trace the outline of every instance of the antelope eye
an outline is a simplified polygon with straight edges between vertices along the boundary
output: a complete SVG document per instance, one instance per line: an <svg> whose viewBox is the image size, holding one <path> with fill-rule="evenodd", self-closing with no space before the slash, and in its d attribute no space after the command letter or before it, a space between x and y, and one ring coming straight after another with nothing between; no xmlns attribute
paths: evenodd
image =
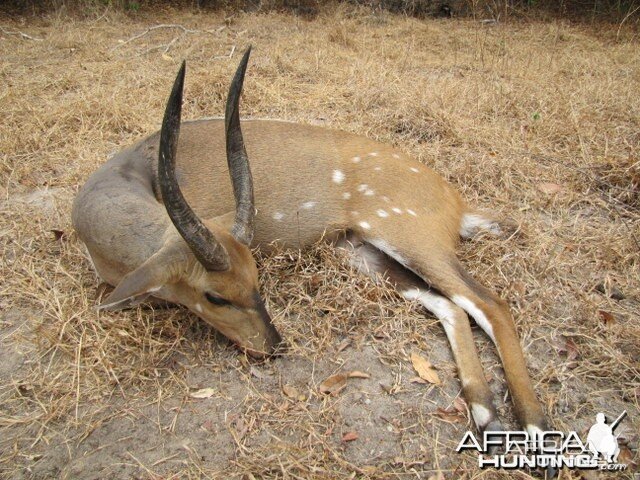
<svg viewBox="0 0 640 480"><path fill-rule="evenodd" d="M229 301L221 297L206 292L205 295L206 299L211 303L218 306L227 306L231 304Z"/></svg>

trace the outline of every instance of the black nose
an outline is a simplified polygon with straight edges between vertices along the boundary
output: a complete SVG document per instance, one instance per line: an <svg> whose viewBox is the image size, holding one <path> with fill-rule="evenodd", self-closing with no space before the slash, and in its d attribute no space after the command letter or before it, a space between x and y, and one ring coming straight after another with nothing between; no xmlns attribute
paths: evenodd
<svg viewBox="0 0 640 480"><path fill-rule="evenodd" d="M282 354L286 348L285 344L282 339L279 333L276 329L261 297L258 292L254 293L255 308L264 324L266 329L266 338L267 346L270 355L276 356Z"/></svg>
<svg viewBox="0 0 640 480"><path fill-rule="evenodd" d="M282 354L286 351L286 344L283 340L279 333L273 325L269 316L268 324L265 320L265 324L267 328L267 337L266 339L270 356L278 356Z"/></svg>

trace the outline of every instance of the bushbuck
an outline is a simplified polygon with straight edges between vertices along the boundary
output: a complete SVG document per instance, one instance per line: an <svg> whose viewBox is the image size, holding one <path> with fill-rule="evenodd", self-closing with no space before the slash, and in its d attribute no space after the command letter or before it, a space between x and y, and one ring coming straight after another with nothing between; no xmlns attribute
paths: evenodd
<svg viewBox="0 0 640 480"><path fill-rule="evenodd" d="M250 51L246 51L231 84L224 119L204 119L180 123L185 64L180 68L168 101L161 130L115 155L90 177L78 194L73 207L73 223L101 278L116 288L98 308L116 310L152 298L183 305L249 353L257 357L274 353L282 342L259 293L258 274L251 247L271 248L274 244L298 249L323 240L348 251L354 266L376 278L387 278L407 300L418 302L440 320L452 348L464 394L479 430L502 430L473 340L468 314L496 344L519 421L536 439L546 426L544 415L533 390L512 318L505 300L472 279L454 254L460 237L469 237L481 229L500 230L498 220L465 204L460 195L435 172L397 149L362 136L326 128L273 120L246 120L240 125L238 105Z"/></svg>

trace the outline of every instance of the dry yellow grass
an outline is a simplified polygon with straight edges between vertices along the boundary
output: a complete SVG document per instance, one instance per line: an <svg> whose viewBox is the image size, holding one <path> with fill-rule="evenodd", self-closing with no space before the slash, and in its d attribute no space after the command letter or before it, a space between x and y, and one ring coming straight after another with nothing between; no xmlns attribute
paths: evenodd
<svg viewBox="0 0 640 480"><path fill-rule="evenodd" d="M322 246L309 252L280 253L260 260L263 286L274 320L293 348L283 359L256 366L183 309L156 311L145 309L105 314L93 310L101 290L70 226L70 205L77 188L111 153L158 128L165 100L179 61L186 57L189 66L183 116L189 118L220 114L238 54L249 43L255 45L242 104L243 114L325 124L394 143L443 174L473 203L509 214L520 226L520 235L508 238L482 238L462 245L463 260L476 277L510 300L539 397L557 429L585 431L598 411L630 414L620 430L637 462L640 421L640 52L634 32L603 27L595 31L559 22L485 25L468 20L417 20L342 7L325 10L312 22L283 14L233 15L174 12L135 19L114 15L80 21L54 17L23 22L0 18L0 173L2 180L0 239L0 476L15 478L186 478L242 476L246 478L427 478L442 472L446 478L525 478L529 475L478 471L473 456L451 453L469 424L445 422L433 412L450 406L460 391L445 337L435 320L343 266L338 256ZM489 343L478 334L482 358L508 424L514 425L499 364ZM410 352L421 351L439 370L442 386L411 384ZM370 372L370 379L352 379L340 395L326 398L316 388L325 377L342 369ZM191 399L190 390L213 387L211 399ZM186 28L158 28L127 42L157 24L179 24ZM301 398L290 398L281 391L285 385L297 389ZM340 439L351 430L360 438L347 444ZM57 241L51 230L64 232Z"/></svg>

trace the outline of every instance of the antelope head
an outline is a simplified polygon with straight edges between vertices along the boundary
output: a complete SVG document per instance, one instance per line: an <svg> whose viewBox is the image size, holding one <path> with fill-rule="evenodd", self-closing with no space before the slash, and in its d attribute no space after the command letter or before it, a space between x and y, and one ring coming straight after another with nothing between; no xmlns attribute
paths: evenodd
<svg viewBox="0 0 640 480"><path fill-rule="evenodd" d="M125 276L101 308L109 309L146 298L150 294L184 305L250 354L258 357L274 353L281 343L281 338L274 326L259 293L257 268L249 247L253 237L255 212L252 177L240 126L238 104L250 52L248 48L237 70L230 88L225 113L226 154L236 202L235 218L230 214L210 219L201 220L188 204L179 187L175 172L175 162L180 127L182 96L185 72L185 62L180 68L167 104L160 135L158 179L164 205L175 229L169 228L162 248L134 271Z"/></svg>

